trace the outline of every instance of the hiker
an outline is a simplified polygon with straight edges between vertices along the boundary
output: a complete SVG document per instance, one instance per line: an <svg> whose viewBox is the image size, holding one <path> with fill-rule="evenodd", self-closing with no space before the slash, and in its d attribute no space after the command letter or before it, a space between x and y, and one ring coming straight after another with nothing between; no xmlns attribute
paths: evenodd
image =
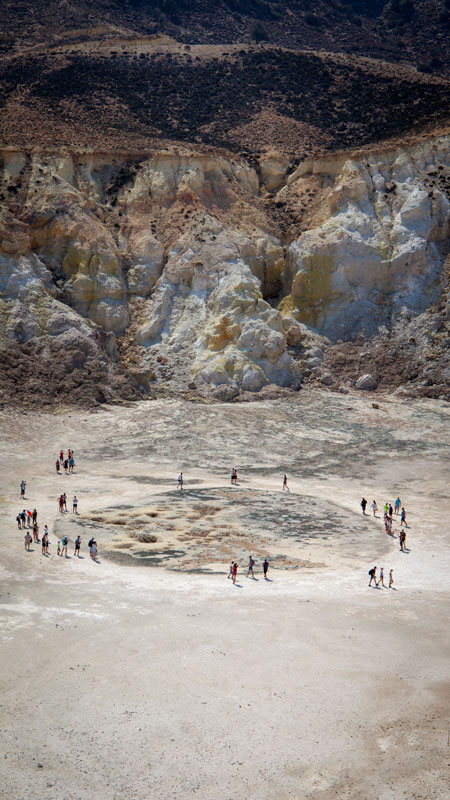
<svg viewBox="0 0 450 800"><path fill-rule="evenodd" d="M376 584L378 586L381 584L385 589L384 578L384 571L382 566L380 569L379 579Z"/></svg>
<svg viewBox="0 0 450 800"><path fill-rule="evenodd" d="M61 554L61 542L62 541L58 540L57 545L57 555L60 556Z"/></svg>
<svg viewBox="0 0 450 800"><path fill-rule="evenodd" d="M60 474L60 461L58 460L56 460L56 465L55 463L56 468L56 472L59 476Z"/></svg>
<svg viewBox="0 0 450 800"><path fill-rule="evenodd" d="M28 551L30 551L30 545L32 541L32 538L29 532L27 531L24 538L25 544L25 549Z"/></svg>
<svg viewBox="0 0 450 800"><path fill-rule="evenodd" d="M238 566L236 562L234 562L233 565L233 570L232 577L233 585L235 585L237 576Z"/></svg>
<svg viewBox="0 0 450 800"><path fill-rule="evenodd" d="M62 496L63 500L64 510L67 511L67 497L65 491Z"/></svg>
<svg viewBox="0 0 450 800"><path fill-rule="evenodd" d="M402 507L401 512L401 525L403 525L407 526L406 517L406 512L404 508L405 507Z"/></svg>
<svg viewBox="0 0 450 800"><path fill-rule="evenodd" d="M386 502L384 506L384 513L387 518L388 515L388 503Z"/></svg>
<svg viewBox="0 0 450 800"><path fill-rule="evenodd" d="M229 569L228 579L232 578L233 570L233 562L231 562Z"/></svg>
<svg viewBox="0 0 450 800"><path fill-rule="evenodd" d="M16 518L17 523L18 525L18 529L21 529L22 525L21 524L21 514L19 513Z"/></svg>
<svg viewBox="0 0 450 800"><path fill-rule="evenodd" d="M183 487L183 473L181 472L178 477L178 484L177 489L178 487L181 491Z"/></svg>
<svg viewBox="0 0 450 800"><path fill-rule="evenodd" d="M247 574L247 579L251 573L252 578L255 578L253 569L255 565L255 562L251 554L249 557L248 569Z"/></svg>
<svg viewBox="0 0 450 800"><path fill-rule="evenodd" d="M76 496L77 495L74 495L72 503L72 513L73 513L77 514L78 500Z"/></svg>
<svg viewBox="0 0 450 800"><path fill-rule="evenodd" d="M68 557L67 553L68 537L66 536L64 536L61 541L62 546L62 550L61 555L65 555L66 559Z"/></svg>
<svg viewBox="0 0 450 800"><path fill-rule="evenodd" d="M26 525L25 526L26 520L26 514L25 509L21 512L20 517L21 515L22 528L25 529Z"/></svg>
<svg viewBox="0 0 450 800"><path fill-rule="evenodd" d="M393 569L391 569L389 575L389 588L393 588L394 583L393 574Z"/></svg>
<svg viewBox="0 0 450 800"><path fill-rule="evenodd" d="M26 481L22 480L20 484L20 497L23 498L25 497L26 483Z"/></svg>
<svg viewBox="0 0 450 800"><path fill-rule="evenodd" d="M378 507L375 500L374 499L371 505L371 508L373 512L373 516L376 517L376 512L378 509Z"/></svg>
<svg viewBox="0 0 450 800"><path fill-rule="evenodd" d="M282 486L283 491L287 490L288 492L290 491L288 486L287 483L287 476L288 475L284 474L283 483L283 488Z"/></svg>
<svg viewBox="0 0 450 800"><path fill-rule="evenodd" d="M395 514L399 514L401 503L401 501L399 497L398 496L395 502Z"/></svg>
<svg viewBox="0 0 450 800"><path fill-rule="evenodd" d="M389 517L392 518L393 516L393 509L392 504L389 504L389 511L388 509Z"/></svg>
<svg viewBox="0 0 450 800"><path fill-rule="evenodd" d="M64 471L65 469L65 473L67 476L68 466L68 461L66 458L63 463Z"/></svg>
<svg viewBox="0 0 450 800"><path fill-rule="evenodd" d="M231 473L231 483L232 485L236 485L237 481L237 472L235 468L233 466Z"/></svg>
<svg viewBox="0 0 450 800"><path fill-rule="evenodd" d="M361 501L361 507L363 515L365 515L366 511L367 504L367 500L363 497Z"/></svg>
<svg viewBox="0 0 450 800"><path fill-rule="evenodd" d="M372 583L373 580L376 587L376 566L374 566L374 567L370 569L368 573L370 577L370 580L368 586L370 587Z"/></svg>
<svg viewBox="0 0 450 800"><path fill-rule="evenodd" d="M263 563L263 569L264 579L267 580L267 572L269 567L269 563L266 557Z"/></svg>
<svg viewBox="0 0 450 800"><path fill-rule="evenodd" d="M63 497L62 493L58 499L60 513L63 513L64 507L64 503Z"/></svg>
<svg viewBox="0 0 450 800"><path fill-rule="evenodd" d="M36 522L33 526L32 530L34 539L35 542L39 543L40 541L38 535L39 531L39 527L37 523Z"/></svg>
<svg viewBox="0 0 450 800"><path fill-rule="evenodd" d="M81 539L80 535L78 535L75 541L75 546L74 555L80 558Z"/></svg>
<svg viewBox="0 0 450 800"><path fill-rule="evenodd" d="M402 529L399 536L400 548L400 549L403 553L405 549L406 536L406 532Z"/></svg>
<svg viewBox="0 0 450 800"><path fill-rule="evenodd" d="M90 555L93 561L95 562L97 558L97 544L94 538L90 547Z"/></svg>
<svg viewBox="0 0 450 800"><path fill-rule="evenodd" d="M32 518L33 524L36 523L37 519L38 512L37 512L36 508L34 508L32 514Z"/></svg>
<svg viewBox="0 0 450 800"><path fill-rule="evenodd" d="M27 510L26 512L27 518L27 526L28 528L32 527L32 515L31 511Z"/></svg>
<svg viewBox="0 0 450 800"><path fill-rule="evenodd" d="M60 462L61 463L63 463L64 459L64 453L62 449L61 448L59 456Z"/></svg>
<svg viewBox="0 0 450 800"><path fill-rule="evenodd" d="M69 472L73 473L73 468L75 464L73 457L73 455L71 455L71 457L69 459Z"/></svg>
<svg viewBox="0 0 450 800"><path fill-rule="evenodd" d="M44 532L42 539L42 553L44 556L47 552L48 542L48 535L45 533Z"/></svg>

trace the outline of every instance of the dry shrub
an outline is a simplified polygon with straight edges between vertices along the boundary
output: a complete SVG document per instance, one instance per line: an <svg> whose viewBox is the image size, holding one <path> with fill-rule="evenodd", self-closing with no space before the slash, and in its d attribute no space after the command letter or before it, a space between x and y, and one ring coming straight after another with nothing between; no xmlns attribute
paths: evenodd
<svg viewBox="0 0 450 800"><path fill-rule="evenodd" d="M139 541L145 543L153 543L157 542L157 537L152 534L147 533L143 533L135 534L135 538Z"/></svg>

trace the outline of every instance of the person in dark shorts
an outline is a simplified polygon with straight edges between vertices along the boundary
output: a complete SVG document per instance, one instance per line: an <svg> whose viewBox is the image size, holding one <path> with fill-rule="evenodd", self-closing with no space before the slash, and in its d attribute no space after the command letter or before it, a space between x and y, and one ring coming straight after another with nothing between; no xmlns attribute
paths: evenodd
<svg viewBox="0 0 450 800"><path fill-rule="evenodd" d="M405 507L402 507L401 512L401 525L403 525L407 526L406 517L406 512L404 508Z"/></svg>
<svg viewBox="0 0 450 800"><path fill-rule="evenodd" d="M284 474L283 483L283 491L287 490L288 492L290 491L288 486L287 483L287 476L288 475Z"/></svg>
<svg viewBox="0 0 450 800"><path fill-rule="evenodd" d="M75 540L75 549L74 554L75 556L80 557L81 539L80 535L79 534Z"/></svg>
<svg viewBox="0 0 450 800"><path fill-rule="evenodd" d="M400 550L403 551L405 550L406 536L406 532L402 529L399 536Z"/></svg>
<svg viewBox="0 0 450 800"><path fill-rule="evenodd" d="M370 580L368 586L372 586L371 585L373 581L376 588L376 566L374 566L374 567L370 569L368 573L370 577Z"/></svg>
<svg viewBox="0 0 450 800"><path fill-rule="evenodd" d="M381 584L385 589L384 578L384 571L382 566L380 569L380 571L379 578L376 584L378 586Z"/></svg>
<svg viewBox="0 0 450 800"><path fill-rule="evenodd" d="M267 580L267 572L269 567L269 563L267 559L268 558L266 558L263 563L263 569L264 579Z"/></svg>
<svg viewBox="0 0 450 800"><path fill-rule="evenodd" d="M365 515L367 503L367 500L363 497L361 501L361 507L363 515Z"/></svg>
<svg viewBox="0 0 450 800"><path fill-rule="evenodd" d="M60 461L58 460L56 460L56 465L55 463L56 468L56 472L59 476L60 472Z"/></svg>
<svg viewBox="0 0 450 800"><path fill-rule="evenodd" d="M253 579L254 577L254 570L255 562L252 556L251 554L249 557L248 569L247 574L247 578L251 575Z"/></svg>

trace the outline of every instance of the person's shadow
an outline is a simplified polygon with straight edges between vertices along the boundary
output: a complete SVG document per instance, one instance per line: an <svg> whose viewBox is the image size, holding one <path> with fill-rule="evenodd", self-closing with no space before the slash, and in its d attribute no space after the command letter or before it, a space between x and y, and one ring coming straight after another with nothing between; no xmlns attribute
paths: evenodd
<svg viewBox="0 0 450 800"><path fill-rule="evenodd" d="M265 581L268 582L274 582L273 579L265 578Z"/></svg>
<svg viewBox="0 0 450 800"><path fill-rule="evenodd" d="M243 588L243 585L238 583L236 583L233 585L237 588Z"/></svg>

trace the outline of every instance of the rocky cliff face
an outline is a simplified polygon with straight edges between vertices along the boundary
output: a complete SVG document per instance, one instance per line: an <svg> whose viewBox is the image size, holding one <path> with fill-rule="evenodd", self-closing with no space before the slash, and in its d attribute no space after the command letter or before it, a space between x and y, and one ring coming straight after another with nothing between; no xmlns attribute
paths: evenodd
<svg viewBox="0 0 450 800"><path fill-rule="evenodd" d="M242 392L256 393L271 384L298 389L303 375L338 387L340 376L337 339L354 343L361 334L375 342L416 338L417 381L432 380L421 375L433 346L440 377L446 370L446 261L450 212L450 138L440 137L403 149L360 154L350 153L304 163L290 175L287 159L269 152L256 167L213 151L196 153L178 148L147 154L97 154L2 151L0 239L1 341L4 398L53 400L55 396L82 402L140 397L156 385L181 390L190 387L228 399ZM350 370L343 370L347 384L357 380L361 367L354 356ZM432 319L441 345L423 333Z"/></svg>

